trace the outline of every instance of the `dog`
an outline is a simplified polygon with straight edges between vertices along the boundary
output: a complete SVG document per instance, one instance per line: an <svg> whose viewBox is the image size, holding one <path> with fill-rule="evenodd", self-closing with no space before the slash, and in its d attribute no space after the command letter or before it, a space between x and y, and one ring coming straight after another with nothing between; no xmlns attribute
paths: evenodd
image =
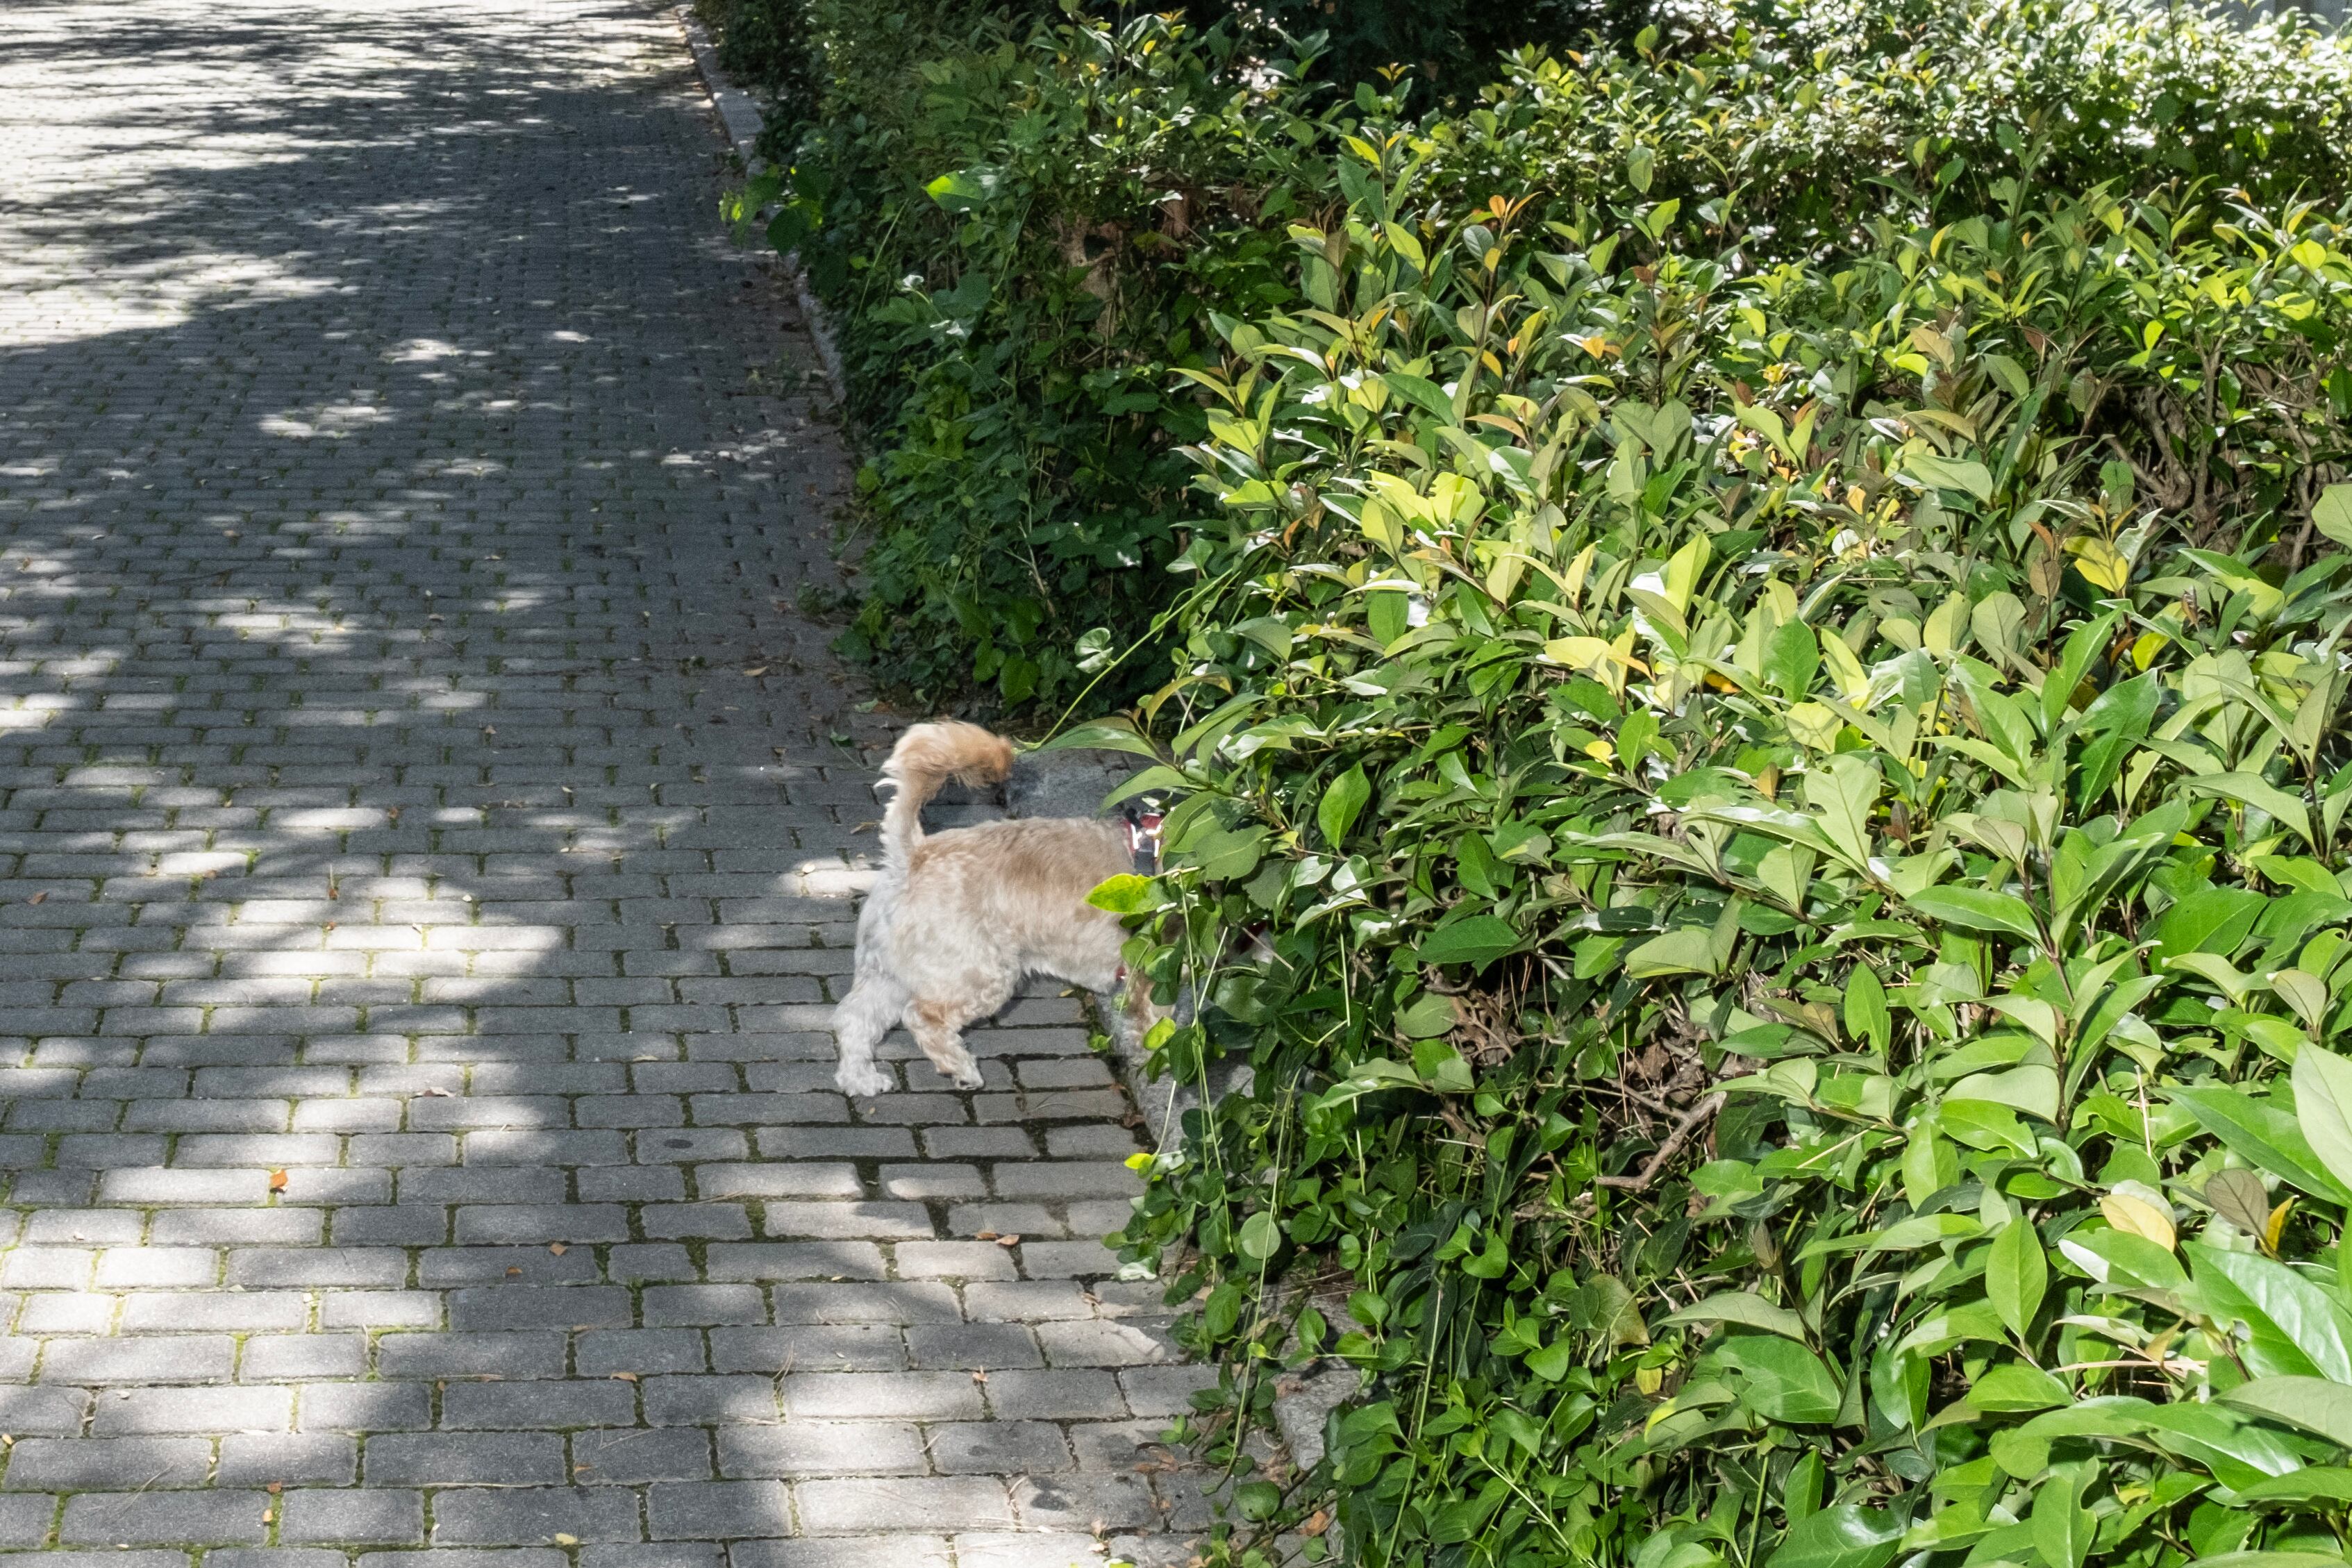
<svg viewBox="0 0 2352 1568"><path fill-rule="evenodd" d="M1146 848L1156 864L1156 817L1030 817L992 821L926 835L921 810L951 779L973 789L1003 785L1015 773L1013 743L974 724L949 721L913 726L900 737L881 771L894 789L881 824L884 871L859 914L852 987L831 1017L840 1053L835 1081L845 1094L862 1098L887 1092L893 1080L874 1063L873 1048L892 1026L903 1022L933 1066L960 1089L977 1089L983 1080L961 1037L966 1026L1000 1011L1026 975L1046 973L1108 998L1126 979L1120 951L1126 934L1118 916L1087 904L1087 895L1109 878L1136 870ZM1150 1012L1149 986L1129 986L1129 1011Z"/></svg>

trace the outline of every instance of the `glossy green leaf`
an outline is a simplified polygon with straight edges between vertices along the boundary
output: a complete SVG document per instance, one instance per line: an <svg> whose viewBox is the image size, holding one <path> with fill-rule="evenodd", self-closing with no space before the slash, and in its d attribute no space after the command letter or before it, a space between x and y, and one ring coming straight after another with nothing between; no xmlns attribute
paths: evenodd
<svg viewBox="0 0 2352 1568"><path fill-rule="evenodd" d="M1464 963L1481 968L1520 946L1526 939L1502 918L1490 914L1478 914L1435 927L1423 942L1418 955L1423 963L1436 964Z"/></svg>
<svg viewBox="0 0 2352 1568"><path fill-rule="evenodd" d="M1991 1368L1970 1386L1968 1402L1978 1409L2005 1413L2043 1410L2068 1403L2072 1393L2060 1380L2037 1368L2010 1362Z"/></svg>
<svg viewBox="0 0 2352 1568"><path fill-rule="evenodd" d="M2044 1482L2034 1493L2031 1515L2032 1541L2046 1568L2081 1568L2090 1551L2096 1529L2093 1514L2082 1505L2079 1476L2061 1472Z"/></svg>
<svg viewBox="0 0 2352 1568"><path fill-rule="evenodd" d="M1843 1502L1813 1513L1790 1529L1780 1547L1766 1561L1766 1568L1882 1568L1894 1558L1905 1529L1889 1511Z"/></svg>
<svg viewBox="0 0 2352 1568"><path fill-rule="evenodd" d="M1801 1344L1784 1338L1736 1335L1710 1348L1708 1355L1719 1366L1742 1374L1741 1397L1749 1407L1769 1419L1817 1425L1836 1420L1842 1402L1842 1389L1819 1357Z"/></svg>
<svg viewBox="0 0 2352 1568"><path fill-rule="evenodd" d="M2352 1447L2352 1386L2306 1375L2256 1378L2221 1394L2218 1397L2234 1408L2252 1412L2326 1438L2340 1446Z"/></svg>
<svg viewBox="0 0 2352 1568"><path fill-rule="evenodd" d="M1093 907L1115 913L1127 914L1144 908L1149 901L1151 879L1132 873L1122 873L1106 879L1088 893L1086 901Z"/></svg>
<svg viewBox="0 0 2352 1568"><path fill-rule="evenodd" d="M1316 805L1316 820L1326 844L1335 849L1340 847L1370 796L1370 785L1362 765L1359 763L1329 783Z"/></svg>
<svg viewBox="0 0 2352 1568"><path fill-rule="evenodd" d="M2015 896L1987 889L1958 887L1934 887L1911 895L1907 901L1912 908L1939 923L1972 931L2009 934L2029 942L2038 942L2041 935L2031 907Z"/></svg>
<svg viewBox="0 0 2352 1568"><path fill-rule="evenodd" d="M1806 1338L1803 1320L1796 1313L1749 1292L1722 1292L1671 1313L1664 1321L1669 1323L1694 1322L1722 1322L1758 1329L1801 1342Z"/></svg>
<svg viewBox="0 0 2352 1568"><path fill-rule="evenodd" d="M2328 1172L2310 1145L2295 1119L2265 1100L2258 1100L2236 1089L2217 1086L2174 1087L2167 1091L2173 1101L2189 1110L2202 1127L2247 1161L2313 1195L2336 1204L2352 1205L2352 1190Z"/></svg>
<svg viewBox="0 0 2352 1568"><path fill-rule="evenodd" d="M2045 1293L2048 1268L2042 1242L2032 1222L2022 1217L2013 1220L1994 1237L1988 1258L1985 1276L1988 1297L2008 1330L2021 1340L2027 1337Z"/></svg>
<svg viewBox="0 0 2352 1568"><path fill-rule="evenodd" d="M2297 1122L2314 1153L2338 1183L2352 1189L2352 1062L2317 1046L2306 1044L2296 1055L2293 1068Z"/></svg>
<svg viewBox="0 0 2352 1568"><path fill-rule="evenodd" d="M2337 1508L2352 1507L2352 1468L2306 1468L2281 1476L2269 1478L2240 1490L2242 1500L2252 1502L2323 1502Z"/></svg>
<svg viewBox="0 0 2352 1568"><path fill-rule="evenodd" d="M2254 1339L2249 1352L2258 1353L2266 1364L2257 1369L2280 1373L2320 1376L2352 1385L2352 1314L2326 1290L2282 1263L2251 1253L2227 1250L2188 1239L2182 1245L2206 1311L2216 1319L2247 1322Z"/></svg>

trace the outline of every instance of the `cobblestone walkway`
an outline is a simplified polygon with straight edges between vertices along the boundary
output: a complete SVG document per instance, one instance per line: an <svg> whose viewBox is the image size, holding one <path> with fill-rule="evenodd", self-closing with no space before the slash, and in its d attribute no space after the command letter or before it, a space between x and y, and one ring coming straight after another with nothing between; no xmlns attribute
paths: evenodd
<svg viewBox="0 0 2352 1568"><path fill-rule="evenodd" d="M871 775L842 735L877 739L796 605L831 580L822 538L845 466L803 393L811 359L772 276L717 232L721 146L672 19L635 0L14 0L0 11L0 1547L100 1550L123 1568L1042 1568L1175 1554L1202 1505L1147 1447L1199 1374L1171 1363L1149 1286L1117 1284L1097 1237L1124 1217L1128 1110L1066 997L1035 995L981 1037L989 1086L958 1096L919 1063L904 1093L854 1106L832 1092L826 1000L845 979Z"/></svg>

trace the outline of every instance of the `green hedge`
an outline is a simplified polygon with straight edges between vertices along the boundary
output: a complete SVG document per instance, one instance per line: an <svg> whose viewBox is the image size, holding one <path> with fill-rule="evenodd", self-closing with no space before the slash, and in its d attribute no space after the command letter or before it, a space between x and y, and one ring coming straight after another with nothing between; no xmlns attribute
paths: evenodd
<svg viewBox="0 0 2352 1568"><path fill-rule="evenodd" d="M1025 32L909 15L835 24L821 52L833 110L793 153L775 227L840 311L870 464L869 599L850 642L928 694L1123 709L1072 737L1148 754L1176 808L1169 873L1097 894L1136 918L1133 967L1202 1005L1150 1041L1158 1066L1191 1082L1245 1059L1248 1088L1189 1118L1122 1238L1138 1274L1171 1264L1197 1346L1226 1369L1189 1425L1239 1477L1220 1561L1324 1551L1335 1518L1356 1561L1382 1564L2020 1568L2314 1568L2343 1561L2352 1494L2352 1284L2336 1261L2352 1189L2352 751L2343 735L2352 609L2347 47L2309 31L2106 4L1976 0L1727 14L1574 57L1513 56L1468 110L1439 115L1159 17ZM1247 1436L1292 1369L1319 1359L1365 1374L1313 1475L1263 1468Z"/></svg>
<svg viewBox="0 0 2352 1568"><path fill-rule="evenodd" d="M1138 1267L1177 1258L1199 1345L1229 1369L1200 1434L1223 1448L1290 1365L1328 1355L1369 1375L1317 1476L1255 1479L1237 1500L1271 1529L1334 1505L1360 1561L1881 1568L1900 1554L1944 1563L2174 1564L2253 1550L2336 1553L2352 1469L2310 1470L2352 1439L2352 1292L2335 1266L2352 1167L2352 750L2345 742L2352 486L2333 486L2352 416L2352 267L2335 220L2054 195L1938 227L1887 225L1866 254L1750 273L1660 226L1526 225L1507 208L1431 210L1412 141L1370 143L1344 220L1297 237L1309 310L1229 323L1199 462L1228 520L1196 548L1181 671L1126 719L1078 732L1159 760L1176 871L1104 894L1146 919L1133 962L1207 996L1198 1024L1159 1032L1159 1065L1197 1083L1217 1058L1246 1058L1251 1088L1190 1119L1125 1237Z"/></svg>
<svg viewBox="0 0 2352 1568"><path fill-rule="evenodd" d="M1532 195L1531 218L1676 205L1675 232L1745 268L1850 254L1872 242L1872 224L1980 211L2013 182L2137 193L2195 174L2272 205L2339 177L2348 87L2342 51L2306 32L2244 31L2191 10L2168 21L2105 5L1825 5L1659 35L1577 57L1513 56L1470 112L1414 118L1396 94L1319 85L1307 59L1250 52L1231 33L1154 18L1046 27L919 5L881 13L812 0L802 8L814 118L778 160L791 171L773 238L802 255L842 323L855 419L869 439L867 597L846 647L927 700L987 690L1001 706L1066 703L1151 625L1194 510L1179 447L1202 433L1197 403L1172 374L1214 362L1210 311L1251 313L1296 304L1285 230L1344 199L1345 139L1370 122L1433 142L1423 177L1432 200L1455 206ZM1131 659L1096 695L1134 697Z"/></svg>

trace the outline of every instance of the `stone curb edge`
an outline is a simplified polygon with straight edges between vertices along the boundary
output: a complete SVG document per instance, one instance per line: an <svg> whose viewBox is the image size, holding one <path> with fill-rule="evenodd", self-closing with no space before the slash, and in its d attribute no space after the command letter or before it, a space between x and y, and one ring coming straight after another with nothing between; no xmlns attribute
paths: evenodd
<svg viewBox="0 0 2352 1568"><path fill-rule="evenodd" d="M701 80L729 139L748 172L756 164L755 145L764 127L763 115L751 97L734 86L719 66L716 47L690 5L678 5L674 11ZM830 314L810 288L796 253L781 258L836 400L846 400L845 374Z"/></svg>

